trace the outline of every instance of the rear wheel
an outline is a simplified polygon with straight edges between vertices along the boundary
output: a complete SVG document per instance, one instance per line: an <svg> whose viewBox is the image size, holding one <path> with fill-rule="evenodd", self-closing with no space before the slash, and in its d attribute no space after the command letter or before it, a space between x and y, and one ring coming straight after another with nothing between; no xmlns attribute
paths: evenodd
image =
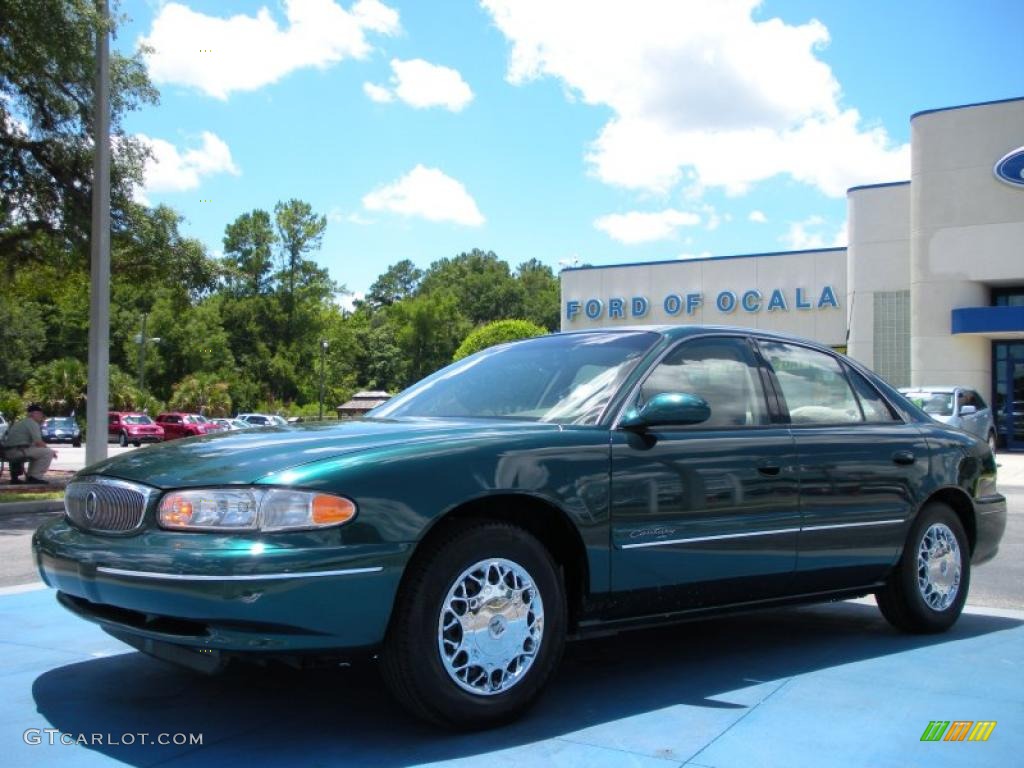
<svg viewBox="0 0 1024 768"><path fill-rule="evenodd" d="M944 631L955 623L961 612L967 596L970 580L970 550L962 523L952 508L942 502L931 502L923 508L911 529L899 564L884 588L875 595L882 613L889 622L901 630L917 633L932 633Z"/></svg>
<svg viewBox="0 0 1024 768"><path fill-rule="evenodd" d="M467 523L418 555L398 597L382 654L382 670L386 683L397 699L416 716L444 726L467 729L489 727L512 719L530 707L550 678L563 651L567 620L566 603L562 580L548 550L524 529L500 522Z"/></svg>
<svg viewBox="0 0 1024 768"><path fill-rule="evenodd" d="M128 443L128 439L126 433L122 432L121 431L118 442L121 447L127 447Z"/></svg>

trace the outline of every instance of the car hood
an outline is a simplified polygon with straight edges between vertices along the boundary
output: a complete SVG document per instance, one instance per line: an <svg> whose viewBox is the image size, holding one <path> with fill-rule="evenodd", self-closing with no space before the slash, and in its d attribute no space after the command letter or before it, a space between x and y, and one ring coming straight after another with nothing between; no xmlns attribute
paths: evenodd
<svg viewBox="0 0 1024 768"><path fill-rule="evenodd" d="M559 425L512 421L445 419L410 419L384 420L369 419L330 424L309 424L222 432L160 444L105 460L82 469L77 476L101 475L139 482L162 488L253 483L268 474L354 452L396 444L422 443L426 445L454 439L521 435L527 431L551 431L560 429Z"/></svg>

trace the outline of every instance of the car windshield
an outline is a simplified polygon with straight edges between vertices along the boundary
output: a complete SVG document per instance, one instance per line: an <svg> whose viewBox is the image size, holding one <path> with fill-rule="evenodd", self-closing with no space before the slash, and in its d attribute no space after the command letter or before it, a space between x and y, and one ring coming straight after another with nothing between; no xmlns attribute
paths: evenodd
<svg viewBox="0 0 1024 768"><path fill-rule="evenodd" d="M949 416L953 414L954 406L954 393L944 392L912 391L905 394L906 398L930 415Z"/></svg>
<svg viewBox="0 0 1024 768"><path fill-rule="evenodd" d="M135 415L133 416L126 416L122 418L123 423L133 425L149 425L153 423L149 417L145 415Z"/></svg>
<svg viewBox="0 0 1024 768"><path fill-rule="evenodd" d="M552 335L488 349L435 373L368 414L372 418L419 417L457 417L514 419L565 424L596 424L609 400L635 363L658 339L657 333L630 331Z"/></svg>
<svg viewBox="0 0 1024 768"><path fill-rule="evenodd" d="M75 422L73 418L68 417L66 418L55 418L51 419L51 426L55 428L68 429L73 429L75 426Z"/></svg>
<svg viewBox="0 0 1024 768"><path fill-rule="evenodd" d="M207 423L207 419L200 415L191 415L185 417L184 421L187 423L198 424L202 424Z"/></svg>

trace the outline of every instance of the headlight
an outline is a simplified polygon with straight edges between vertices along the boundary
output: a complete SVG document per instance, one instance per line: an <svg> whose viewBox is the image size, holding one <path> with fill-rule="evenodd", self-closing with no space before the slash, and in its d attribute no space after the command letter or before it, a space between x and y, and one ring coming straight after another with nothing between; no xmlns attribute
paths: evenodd
<svg viewBox="0 0 1024 768"><path fill-rule="evenodd" d="M244 531L254 530L273 531L315 529L338 525L355 518L356 508L354 502L343 497L327 494L284 489L243 488L235 489L223 488L177 491L168 492L161 500L158 512L159 523L163 528L179 530Z"/></svg>

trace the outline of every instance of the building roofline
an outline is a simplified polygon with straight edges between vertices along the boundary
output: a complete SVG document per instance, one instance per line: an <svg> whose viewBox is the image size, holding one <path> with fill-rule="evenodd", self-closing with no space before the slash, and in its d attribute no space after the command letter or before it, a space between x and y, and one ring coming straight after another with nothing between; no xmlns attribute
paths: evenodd
<svg viewBox="0 0 1024 768"><path fill-rule="evenodd" d="M560 272L580 271L600 269L677 264L696 262L729 260L747 258L793 255L830 252L847 251L847 246L837 247L771 252L739 254L720 256L713 256L685 259L674 259L601 265L590 265L575 267L566 267Z"/></svg>
<svg viewBox="0 0 1024 768"><path fill-rule="evenodd" d="M919 111L912 114L910 118L911 122L918 117L936 113L955 110L984 106L1000 104L1018 101L1024 101L1024 96L979 102L925 110Z"/></svg>
<svg viewBox="0 0 1024 768"><path fill-rule="evenodd" d="M847 194L853 192L862 190L898 186L908 185L912 182L909 180L904 180L902 181L886 182L882 183L859 185L851 187L847 189Z"/></svg>

